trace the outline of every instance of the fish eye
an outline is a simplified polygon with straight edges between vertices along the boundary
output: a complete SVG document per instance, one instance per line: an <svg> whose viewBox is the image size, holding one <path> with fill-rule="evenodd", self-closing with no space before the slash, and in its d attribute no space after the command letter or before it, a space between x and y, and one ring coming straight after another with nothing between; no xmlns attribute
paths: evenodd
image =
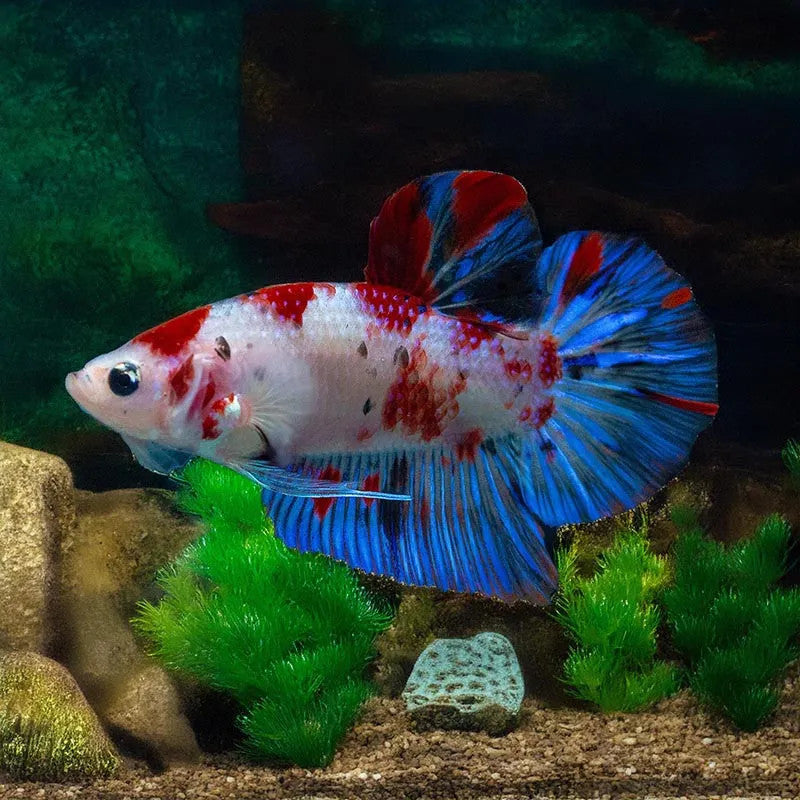
<svg viewBox="0 0 800 800"><path fill-rule="evenodd" d="M140 374L139 367L135 364L128 362L121 362L112 368L109 373L108 380L109 387L114 394L120 396L127 396L135 392L139 385L140 381Z"/></svg>

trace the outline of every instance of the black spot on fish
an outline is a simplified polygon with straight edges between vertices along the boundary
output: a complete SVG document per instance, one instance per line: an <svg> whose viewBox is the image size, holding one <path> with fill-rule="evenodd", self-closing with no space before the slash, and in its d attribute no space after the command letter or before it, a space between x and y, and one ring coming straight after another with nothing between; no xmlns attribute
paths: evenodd
<svg viewBox="0 0 800 800"><path fill-rule="evenodd" d="M266 375L264 367L259 367L254 370L254 378L258 381L264 381Z"/></svg>
<svg viewBox="0 0 800 800"><path fill-rule="evenodd" d="M485 451L491 455L496 455L497 451L496 446L493 439L486 439L482 442L481 446Z"/></svg>
<svg viewBox="0 0 800 800"><path fill-rule="evenodd" d="M366 358L368 354L366 343L362 341L357 349L358 354L363 357Z"/></svg>
<svg viewBox="0 0 800 800"><path fill-rule="evenodd" d="M570 378L574 380L581 380L582 376L582 370L581 366L577 365L570 365L567 370L567 373Z"/></svg>
<svg viewBox="0 0 800 800"><path fill-rule="evenodd" d="M220 358L224 361L228 361L231 357L230 345L224 336L218 336L215 341L215 351Z"/></svg>
<svg viewBox="0 0 800 800"><path fill-rule="evenodd" d="M555 445L552 440L544 439L540 444L539 448L541 452L545 453L549 453L555 451Z"/></svg>
<svg viewBox="0 0 800 800"><path fill-rule="evenodd" d="M377 368L373 367L366 369L366 374L373 378L377 378Z"/></svg>
<svg viewBox="0 0 800 800"><path fill-rule="evenodd" d="M407 350L404 346L400 346L395 350L393 358L393 364L399 364L404 369L408 366L410 359L409 354Z"/></svg>
<svg viewBox="0 0 800 800"><path fill-rule="evenodd" d="M373 405L370 398L367 398L362 408L362 414L367 415L373 407Z"/></svg>
<svg viewBox="0 0 800 800"><path fill-rule="evenodd" d="M410 503L394 500L377 500L377 507L378 517L382 532L388 540L392 563L397 564L398 541L404 530L404 526L409 512ZM408 463L406 455L396 456L390 469L385 491L393 493L403 493L408 491Z"/></svg>

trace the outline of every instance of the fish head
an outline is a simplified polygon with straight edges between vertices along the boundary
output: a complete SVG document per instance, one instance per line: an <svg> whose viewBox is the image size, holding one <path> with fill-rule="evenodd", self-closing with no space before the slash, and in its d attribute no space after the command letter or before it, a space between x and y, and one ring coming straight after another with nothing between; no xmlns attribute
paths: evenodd
<svg viewBox="0 0 800 800"><path fill-rule="evenodd" d="M193 397L198 377L192 353L178 361L173 357L155 356L147 346L132 341L110 352L93 358L81 369L66 376L65 385L69 394L83 410L104 425L121 434L154 441L170 438L174 435L176 418L180 415L184 402ZM176 399L176 389L182 396Z"/></svg>

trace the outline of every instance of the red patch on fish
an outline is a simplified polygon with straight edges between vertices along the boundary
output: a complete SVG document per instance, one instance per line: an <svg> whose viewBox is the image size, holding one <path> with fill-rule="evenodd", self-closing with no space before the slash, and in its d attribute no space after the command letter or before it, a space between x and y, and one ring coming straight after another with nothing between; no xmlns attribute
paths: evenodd
<svg viewBox="0 0 800 800"><path fill-rule="evenodd" d="M363 426L357 433L356 438L358 442L362 442L370 438L374 433L367 428Z"/></svg>
<svg viewBox="0 0 800 800"><path fill-rule="evenodd" d="M540 341L540 347L538 373L540 379L543 385L547 387L551 386L554 382L562 377L562 364L558 352L557 344L551 336L545 336Z"/></svg>
<svg viewBox="0 0 800 800"><path fill-rule="evenodd" d="M331 507L335 498L331 497L320 497L313 500L314 513L320 521L325 518ZM330 465L328 465L318 476L320 479L333 481L337 482L341 480L341 472Z"/></svg>
<svg viewBox="0 0 800 800"><path fill-rule="evenodd" d="M680 306L690 301L693 296L691 289L688 287L682 287L671 292L664 297L661 303L661 307L665 309L672 309Z"/></svg>
<svg viewBox="0 0 800 800"><path fill-rule="evenodd" d="M453 182L454 200L453 204L456 223L453 252L462 253L468 250L482 238L501 220L522 206L527 202L527 194L521 184L510 176L484 171L472 171L459 174Z"/></svg>
<svg viewBox="0 0 800 800"><path fill-rule="evenodd" d="M419 183L415 181L401 188L385 201L378 216L372 221L370 229L368 262L365 272L366 281L372 285L397 287L425 300L431 300L435 292L431 284L431 278L426 269L429 258L433 227L422 205Z"/></svg>
<svg viewBox="0 0 800 800"><path fill-rule="evenodd" d="M202 425L202 439L216 439L222 434L219 425L224 415L226 409L235 399L234 392L215 401L211 406L207 415L204 417Z"/></svg>
<svg viewBox="0 0 800 800"><path fill-rule="evenodd" d="M603 259L603 237L601 233L592 232L585 237L573 254L563 286L560 297L560 304L564 304L578 294L590 278L598 272L602 265Z"/></svg>
<svg viewBox="0 0 800 800"><path fill-rule="evenodd" d="M209 378L203 398L202 405L204 408L212 400L216 389L215 383L213 378Z"/></svg>
<svg viewBox="0 0 800 800"><path fill-rule="evenodd" d="M522 359L513 359L506 362L504 366L506 374L511 378L521 383L528 383L531 379L533 372L533 367L529 361Z"/></svg>
<svg viewBox="0 0 800 800"><path fill-rule="evenodd" d="M494 331L488 327L465 319L456 319L454 322L454 330L451 339L452 348L454 352L467 351L474 351L480 346L482 342L492 340L495 335Z"/></svg>
<svg viewBox="0 0 800 800"><path fill-rule="evenodd" d="M263 288L245 297L246 300L266 309L271 309L281 320L290 321L299 327L303 325L303 316L309 302L316 298L314 283L293 283ZM334 288L329 284L325 284L329 287Z"/></svg>
<svg viewBox="0 0 800 800"><path fill-rule="evenodd" d="M540 428L552 417L555 412L555 405L554 400L550 398L543 404L537 408L533 419L533 423L536 428Z"/></svg>
<svg viewBox="0 0 800 800"><path fill-rule="evenodd" d="M187 394L189 387L194 375L193 356L190 356L176 369L172 372L169 378L169 384L173 394L171 398L171 402L175 402L179 401Z"/></svg>
<svg viewBox="0 0 800 800"><path fill-rule="evenodd" d="M430 441L440 436L445 427L458 415L459 405L456 397L466 389L466 377L461 374L451 380L446 378L440 366L430 362L419 341L410 352L408 363L400 369L386 396L382 411L383 427L389 431L399 426L407 435L419 435L423 441Z"/></svg>
<svg viewBox="0 0 800 800"><path fill-rule="evenodd" d="M457 458L461 461L465 460L474 463L477 448L482 442L484 438L483 431L478 428L474 428L467 432L461 440L456 444L456 452Z"/></svg>
<svg viewBox="0 0 800 800"><path fill-rule="evenodd" d="M371 491L375 492L379 491L380 486L379 477L379 473L375 473L366 477L363 482L361 488L365 491ZM367 506L371 506L376 498L364 498L364 501Z"/></svg>
<svg viewBox="0 0 800 800"><path fill-rule="evenodd" d="M379 327L385 331L397 332L405 336L409 334L420 313L424 313L425 307L420 299L400 290L396 290L390 287L378 286L367 283L358 283L353 286L355 294L359 299L365 312L376 320Z"/></svg>
<svg viewBox="0 0 800 800"><path fill-rule="evenodd" d="M176 356L193 340L210 313L211 306L207 305L188 312L148 330L140 334L133 339L134 342L147 345L154 353L166 356Z"/></svg>

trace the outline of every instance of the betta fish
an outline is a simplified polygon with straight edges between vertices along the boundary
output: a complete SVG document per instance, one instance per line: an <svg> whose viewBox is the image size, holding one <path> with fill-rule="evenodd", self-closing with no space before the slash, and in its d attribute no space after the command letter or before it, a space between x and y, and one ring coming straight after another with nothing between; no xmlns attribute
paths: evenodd
<svg viewBox="0 0 800 800"><path fill-rule="evenodd" d="M194 309L148 330L66 378L66 388L83 410L121 434L141 466L167 475L198 456L232 467L262 485L262 500L280 538L293 549L323 553L364 571L387 575L403 583L547 604L558 583L551 550L555 528L622 512L646 500L684 465L695 438L716 414L716 351L712 331L695 303L690 286L641 240L593 231L568 232L545 249L524 186L508 175L482 171L453 171L422 177L389 196L371 225L365 281L352 283L305 282L271 286Z"/></svg>

